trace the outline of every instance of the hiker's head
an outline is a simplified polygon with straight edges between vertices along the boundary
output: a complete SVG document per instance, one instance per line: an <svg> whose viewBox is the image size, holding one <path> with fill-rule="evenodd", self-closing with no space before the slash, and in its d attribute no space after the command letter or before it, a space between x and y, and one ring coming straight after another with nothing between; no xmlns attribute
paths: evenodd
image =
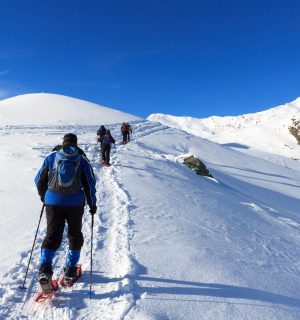
<svg viewBox="0 0 300 320"><path fill-rule="evenodd" d="M70 133L66 134L63 138L63 146L77 146L77 137L76 135L72 133Z"/></svg>

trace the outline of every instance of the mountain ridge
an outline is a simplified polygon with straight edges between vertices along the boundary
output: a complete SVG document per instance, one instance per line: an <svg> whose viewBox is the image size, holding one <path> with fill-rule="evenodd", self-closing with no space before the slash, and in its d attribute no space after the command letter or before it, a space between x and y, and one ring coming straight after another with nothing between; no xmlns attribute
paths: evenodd
<svg viewBox="0 0 300 320"><path fill-rule="evenodd" d="M293 125L292 119L300 120L300 98L289 103L255 113L251 113L237 116L227 116L223 117L217 116L213 116L206 118L178 117L170 115L158 114L152 114L147 119L151 121L157 121L168 126L183 130L194 135L219 143L238 147L239 145L246 152L247 149L255 150L283 156L290 158L300 158L300 149L296 139L289 131L289 127Z"/></svg>

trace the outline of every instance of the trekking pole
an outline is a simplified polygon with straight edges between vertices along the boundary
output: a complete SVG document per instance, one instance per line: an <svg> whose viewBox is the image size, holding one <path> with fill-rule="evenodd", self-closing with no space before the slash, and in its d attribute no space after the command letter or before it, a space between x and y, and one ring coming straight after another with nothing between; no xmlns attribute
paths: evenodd
<svg viewBox="0 0 300 320"><path fill-rule="evenodd" d="M91 231L91 238L90 255L90 301L92 298L92 270L93 262L93 258L92 253L93 255L92 249L93 251L93 234L94 218L94 214L92 214Z"/></svg>
<svg viewBox="0 0 300 320"><path fill-rule="evenodd" d="M25 284L29 268L32 256L33 251L35 244L40 224L44 209L45 205L44 202L42 208L40 215L38 224L36 232L33 243L30 255L28 264L24 280L23 285L21 288L22 289L26 289L25 286Z"/></svg>

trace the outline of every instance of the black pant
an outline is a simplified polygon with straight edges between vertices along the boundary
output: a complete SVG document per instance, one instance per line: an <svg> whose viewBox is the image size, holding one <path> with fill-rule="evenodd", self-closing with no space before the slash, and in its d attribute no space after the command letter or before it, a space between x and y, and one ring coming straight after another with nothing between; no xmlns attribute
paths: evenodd
<svg viewBox="0 0 300 320"><path fill-rule="evenodd" d="M100 150L102 150L103 138L102 136L99 140L100 146Z"/></svg>
<svg viewBox="0 0 300 320"><path fill-rule="evenodd" d="M122 131L123 139L123 143L127 143L128 142L127 140L128 136L127 138L128 134L126 131Z"/></svg>
<svg viewBox="0 0 300 320"><path fill-rule="evenodd" d="M82 219L84 211L84 206L46 206L47 230L46 236L42 244L42 248L51 249L55 251L60 247L62 240L65 225L65 221L67 221L68 227L69 249L74 250L80 250L84 242L83 237L81 230L82 226Z"/></svg>
<svg viewBox="0 0 300 320"><path fill-rule="evenodd" d="M103 144L102 147L101 152L102 150L102 160L107 164L109 164L110 160L110 148L111 150L110 144Z"/></svg>

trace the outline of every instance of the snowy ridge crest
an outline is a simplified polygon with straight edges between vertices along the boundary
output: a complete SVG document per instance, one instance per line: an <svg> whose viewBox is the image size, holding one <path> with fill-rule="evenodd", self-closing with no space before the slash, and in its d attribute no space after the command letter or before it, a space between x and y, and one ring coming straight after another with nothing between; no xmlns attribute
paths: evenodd
<svg viewBox="0 0 300 320"><path fill-rule="evenodd" d="M192 134L223 144L234 146L244 146L243 149L250 149L280 155L285 157L297 159L300 158L300 151L296 140L289 131L289 127L293 125L292 119L300 120L300 98L297 98L295 101L257 113L246 114L238 116L225 116L227 117L214 116L204 119L200 119L188 117L178 117L169 115L157 114L151 115L147 118L151 121L157 121L165 125L186 131Z"/></svg>

